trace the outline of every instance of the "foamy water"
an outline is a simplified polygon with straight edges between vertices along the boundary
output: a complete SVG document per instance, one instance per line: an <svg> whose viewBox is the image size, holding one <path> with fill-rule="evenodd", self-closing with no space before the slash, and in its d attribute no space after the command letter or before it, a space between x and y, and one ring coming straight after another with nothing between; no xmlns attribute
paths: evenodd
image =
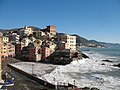
<svg viewBox="0 0 120 90"><path fill-rule="evenodd" d="M112 64L116 64L120 63L119 52L115 53L113 52L115 52L112 48L110 53L110 50L108 49L98 49L99 51L98 53L96 49L94 50L96 51L92 50L87 50L85 51L83 50L84 53L89 56L89 59L85 59L79 60L74 61L67 65L63 66L64 65L60 65L42 64L38 63L24 62L20 62L12 65L27 72L31 74L32 70L32 65L34 64L33 70L34 72L37 76L39 78L49 82L49 83L56 84L66 84L71 83L69 84L74 84L79 87L81 88L84 87L96 87L100 89L101 90L120 90L120 68L112 66L114 65ZM107 62L101 60L105 60L108 59L113 62ZM104 53L108 52L107 53L107 54ZM111 54L112 51L113 54Z"/></svg>
<svg viewBox="0 0 120 90"><path fill-rule="evenodd" d="M53 71L49 74L47 74L43 76L42 77L49 82L54 84L56 82L61 83L59 82L65 83L63 82L68 83L74 84L74 82L76 86L81 87L96 87L100 89L101 90L120 90L120 79L119 75L116 75L116 76L111 72L117 71L115 72L120 73L119 68L117 67L111 66L116 62L105 62L101 60L107 60L105 59L111 58L111 60L116 57L107 56L102 54L96 53L85 52L85 54L86 54L91 58L89 59L85 59L77 61L73 61L72 63L65 66L59 66ZM106 65L102 65L103 62ZM54 80L55 77L55 82ZM75 83L74 81L75 79ZM110 73L112 74L109 74Z"/></svg>

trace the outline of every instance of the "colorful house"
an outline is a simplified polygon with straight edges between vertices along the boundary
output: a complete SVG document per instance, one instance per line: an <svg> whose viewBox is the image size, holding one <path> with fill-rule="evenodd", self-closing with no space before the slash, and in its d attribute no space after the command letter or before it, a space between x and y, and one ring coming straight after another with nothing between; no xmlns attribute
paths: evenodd
<svg viewBox="0 0 120 90"><path fill-rule="evenodd" d="M23 47L24 47L24 43L21 42L21 43L15 45L15 52L16 56L17 56L21 55Z"/></svg>
<svg viewBox="0 0 120 90"><path fill-rule="evenodd" d="M37 47L37 45L33 43L30 43L28 46L29 50L29 54L28 57L30 61L40 61L41 59L41 48L39 47Z"/></svg>
<svg viewBox="0 0 120 90"><path fill-rule="evenodd" d="M43 47L42 50L42 59L46 61L48 61L48 57L50 56L50 48L48 47Z"/></svg>

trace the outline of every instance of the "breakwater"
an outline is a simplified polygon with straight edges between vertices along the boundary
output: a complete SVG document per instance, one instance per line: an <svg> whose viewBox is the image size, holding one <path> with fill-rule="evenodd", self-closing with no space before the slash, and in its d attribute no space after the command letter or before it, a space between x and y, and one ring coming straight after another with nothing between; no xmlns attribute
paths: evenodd
<svg viewBox="0 0 120 90"><path fill-rule="evenodd" d="M8 67L12 69L25 76L37 82L46 87L54 89L52 88L56 88L54 87L56 86L43 80L35 76L24 71L13 66L9 64L8 63Z"/></svg>

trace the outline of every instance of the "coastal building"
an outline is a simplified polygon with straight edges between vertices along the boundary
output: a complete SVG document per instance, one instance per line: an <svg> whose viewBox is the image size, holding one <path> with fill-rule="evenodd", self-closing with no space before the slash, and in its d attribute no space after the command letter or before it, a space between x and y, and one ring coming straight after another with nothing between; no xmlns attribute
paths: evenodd
<svg viewBox="0 0 120 90"><path fill-rule="evenodd" d="M33 29L26 26L25 27L18 30L17 33L18 35L19 33L21 39L22 38L25 36L28 36L33 34Z"/></svg>
<svg viewBox="0 0 120 90"><path fill-rule="evenodd" d="M61 43L59 44L61 44L60 47L60 48L65 49L70 49L74 51L76 50L76 36L66 35L62 35L60 38Z"/></svg>
<svg viewBox="0 0 120 90"><path fill-rule="evenodd" d="M15 46L10 43L1 43L1 55L2 57L6 57L11 56L11 57L15 56Z"/></svg>
<svg viewBox="0 0 120 90"><path fill-rule="evenodd" d="M56 45L57 46L54 42L50 41L49 44L50 42L49 48L50 46L50 51L51 55L56 49Z"/></svg>
<svg viewBox="0 0 120 90"><path fill-rule="evenodd" d="M25 47L24 43L20 42L22 43L15 44L15 52L16 56L20 56L22 52L23 47Z"/></svg>
<svg viewBox="0 0 120 90"><path fill-rule="evenodd" d="M46 36L45 32L38 30L40 31L37 31L33 32L33 36L36 38L40 39L45 36Z"/></svg>
<svg viewBox="0 0 120 90"><path fill-rule="evenodd" d="M28 46L28 44L32 41L27 37L25 38L23 38L21 42L24 43L24 46Z"/></svg>
<svg viewBox="0 0 120 90"><path fill-rule="evenodd" d="M55 36L56 34L56 26L46 26L48 27L42 30L44 32L48 32L52 35Z"/></svg>
<svg viewBox="0 0 120 90"><path fill-rule="evenodd" d="M41 59L41 48L37 47L33 44L30 45L29 43L29 53L28 57L30 61L40 61Z"/></svg>
<svg viewBox="0 0 120 90"><path fill-rule="evenodd" d="M38 39L37 39L32 43L34 43L36 47L41 47L42 43L42 40Z"/></svg>
<svg viewBox="0 0 120 90"><path fill-rule="evenodd" d="M13 57L15 56L15 46L13 44L9 43L8 44L8 56Z"/></svg>
<svg viewBox="0 0 120 90"><path fill-rule="evenodd" d="M8 43L9 41L9 37L3 36L1 38L0 36L0 41L3 43Z"/></svg>
<svg viewBox="0 0 120 90"><path fill-rule="evenodd" d="M21 36L16 34L18 33L13 33L9 35L8 35L10 42L15 43L19 43L20 37Z"/></svg>
<svg viewBox="0 0 120 90"><path fill-rule="evenodd" d="M60 50L62 50L67 49L67 43L64 42L66 41L59 41L57 45L57 49Z"/></svg>
<svg viewBox="0 0 120 90"><path fill-rule="evenodd" d="M36 38L32 36L28 39L32 40L30 41L33 42L37 39Z"/></svg>
<svg viewBox="0 0 120 90"><path fill-rule="evenodd" d="M47 28L48 32L52 35L56 35L56 26L47 26Z"/></svg>
<svg viewBox="0 0 120 90"><path fill-rule="evenodd" d="M47 40L55 36L53 35L52 35L48 32L39 31L35 31L33 34L34 37L38 39L45 40Z"/></svg>
<svg viewBox="0 0 120 90"><path fill-rule="evenodd" d="M6 43L2 43L1 46L1 53L2 57L8 57L8 44Z"/></svg>
<svg viewBox="0 0 120 90"><path fill-rule="evenodd" d="M43 47L42 50L42 60L45 60L45 62L48 61L48 57L50 56L50 48L48 47Z"/></svg>
<svg viewBox="0 0 120 90"><path fill-rule="evenodd" d="M54 52L53 63L58 64L67 64L71 62L72 61L72 57L73 53L72 55L72 50L68 49L63 49L65 50L57 50Z"/></svg>

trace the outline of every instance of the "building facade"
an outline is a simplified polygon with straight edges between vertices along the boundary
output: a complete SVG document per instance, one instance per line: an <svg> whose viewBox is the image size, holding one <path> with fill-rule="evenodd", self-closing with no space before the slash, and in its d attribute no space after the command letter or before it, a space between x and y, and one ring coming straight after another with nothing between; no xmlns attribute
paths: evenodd
<svg viewBox="0 0 120 90"><path fill-rule="evenodd" d="M18 35L19 33L21 39L22 38L25 36L30 36L28 35L33 34L33 29L26 26L25 27L18 30L17 33Z"/></svg>
<svg viewBox="0 0 120 90"><path fill-rule="evenodd" d="M28 57L30 61L40 61L41 59L41 49L37 47L32 47L34 48L29 48L29 56Z"/></svg>
<svg viewBox="0 0 120 90"><path fill-rule="evenodd" d="M20 37L21 36L16 34L18 33L13 33L10 35L8 35L10 43L11 42L19 43Z"/></svg>
<svg viewBox="0 0 120 90"><path fill-rule="evenodd" d="M32 33L34 34L32 35L36 38L40 38L39 39L45 36L46 36L45 32L41 31L36 31Z"/></svg>
<svg viewBox="0 0 120 90"><path fill-rule="evenodd" d="M16 56L17 56L21 55L23 47L25 46L24 43L18 43L20 44L16 44L15 47L15 52Z"/></svg>
<svg viewBox="0 0 120 90"><path fill-rule="evenodd" d="M8 44L6 43L2 43L1 48L1 53L2 57L8 57Z"/></svg>
<svg viewBox="0 0 120 90"><path fill-rule="evenodd" d="M75 52L76 48L76 36L64 35L63 34L60 38L61 42L64 42L62 43L63 45L62 46L63 48L68 49L74 50ZM63 47L63 46L64 46L65 47Z"/></svg>
<svg viewBox="0 0 120 90"><path fill-rule="evenodd" d="M4 36L0 38L1 40L0 41L3 43L8 43L9 41L9 37Z"/></svg>
<svg viewBox="0 0 120 90"><path fill-rule="evenodd" d="M15 56L15 46L13 44L9 43L8 44L8 56L13 57Z"/></svg>
<svg viewBox="0 0 120 90"><path fill-rule="evenodd" d="M45 32L48 32L53 36L57 35L56 34L56 26L47 26L46 28L41 31Z"/></svg>
<svg viewBox="0 0 120 90"><path fill-rule="evenodd" d="M50 48L48 47L43 47L42 50L42 60L43 60L47 61L49 56L50 56Z"/></svg>

